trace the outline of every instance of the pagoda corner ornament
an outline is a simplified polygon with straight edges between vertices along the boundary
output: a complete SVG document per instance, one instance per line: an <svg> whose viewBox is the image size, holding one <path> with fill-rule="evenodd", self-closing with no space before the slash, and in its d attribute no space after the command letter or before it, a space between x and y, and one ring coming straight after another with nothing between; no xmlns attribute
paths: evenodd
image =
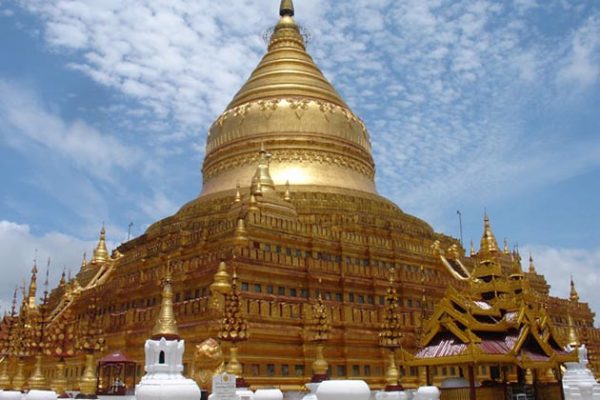
<svg viewBox="0 0 600 400"><path fill-rule="evenodd" d="M200 388L192 379L186 378L182 375L183 369L183 356L185 348L185 342L180 338L173 308L173 295L170 273L162 281L162 298L160 311L150 338L145 343L145 374L136 388L135 395L136 400L198 400L201 396Z"/></svg>
<svg viewBox="0 0 600 400"><path fill-rule="evenodd" d="M313 374L311 379L311 383L319 383L329 379L328 374L329 365L325 359L324 352L325 343L330 339L331 333L331 326L328 313L322 298L321 290L318 290L317 300L312 306L312 311L311 320L308 326L310 338L309 340L315 344L315 358L312 364L312 370Z"/></svg>
<svg viewBox="0 0 600 400"><path fill-rule="evenodd" d="M223 313L218 338L222 341L230 343L230 356L225 368L228 374L236 376L236 386L239 388L247 388L248 385L242 375L242 366L238 358L239 343L249 339L247 322L242 313L241 297L239 292L237 280L238 280L236 271L234 269L231 285L229 292L225 294Z"/></svg>
<svg viewBox="0 0 600 400"><path fill-rule="evenodd" d="M390 271L389 282L385 298L383 322L379 334L379 342L381 347L388 350L388 363L385 375L386 386L385 391L391 392L404 390L399 382L399 372L396 363L396 350L401 347L404 336L402 332L402 319L399 310L399 300L395 284L395 276L396 272L394 268Z"/></svg>

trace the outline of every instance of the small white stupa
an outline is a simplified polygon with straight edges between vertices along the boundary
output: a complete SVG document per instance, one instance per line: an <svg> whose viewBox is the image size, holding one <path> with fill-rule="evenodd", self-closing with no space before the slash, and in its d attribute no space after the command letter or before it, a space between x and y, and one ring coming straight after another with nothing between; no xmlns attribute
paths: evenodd
<svg viewBox="0 0 600 400"><path fill-rule="evenodd" d="M579 362L569 362L565 363L566 370L564 374L562 383L565 396L565 400L600 400L600 384L597 383L593 374L588 367L588 352L584 343L577 349Z"/></svg>
<svg viewBox="0 0 600 400"><path fill-rule="evenodd" d="M187 379L182 375L183 365L184 341L180 339L173 310L173 295L170 278L168 275L163 281L162 303L158 319L152 333L151 339L145 342L145 368L146 374L136 387L135 396L136 400L198 400L201 396L200 387L191 379Z"/></svg>

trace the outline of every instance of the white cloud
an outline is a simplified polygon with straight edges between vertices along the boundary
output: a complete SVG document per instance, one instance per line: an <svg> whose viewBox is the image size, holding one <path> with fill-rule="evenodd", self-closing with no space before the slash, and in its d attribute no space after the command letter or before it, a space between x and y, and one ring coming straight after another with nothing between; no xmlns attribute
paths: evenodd
<svg viewBox="0 0 600 400"><path fill-rule="evenodd" d="M50 232L40 236L33 234L29 226L5 220L0 220L0 246L2 279L0 283L0 305L4 311L8 309L14 289L16 285L22 286L25 279L29 285L31 268L37 249L38 269L38 297L42 296L47 260L49 256L51 260L50 269L50 287L55 287L59 280L64 268L71 269L73 275L78 272L83 252L87 251L89 255L97 242L87 241L57 232Z"/></svg>
<svg viewBox="0 0 600 400"><path fill-rule="evenodd" d="M556 248L539 245L527 245L522 247L523 254L532 253L538 273L543 274L551 286L551 294L563 298L568 298L570 291L569 279L573 276L581 301L589 304L593 311L600 310L600 293L598 289L600 282L600 247L590 250L574 248Z"/></svg>
<svg viewBox="0 0 600 400"><path fill-rule="evenodd" d="M600 78L600 16L596 15L592 15L581 28L576 31L573 37L569 54L565 65L559 72L559 79L566 83L575 83L585 87L588 87L597 83Z"/></svg>
<svg viewBox="0 0 600 400"><path fill-rule="evenodd" d="M67 122L58 115L47 110L34 93L26 87L0 80L0 118L2 122L0 129L0 134L6 143L25 152L32 143L41 147L46 151L52 154L58 154L74 163L78 168L83 169L92 175L103 180L110 180L113 168L128 168L142 160L139 151L124 144L117 138L103 133L81 120Z"/></svg>

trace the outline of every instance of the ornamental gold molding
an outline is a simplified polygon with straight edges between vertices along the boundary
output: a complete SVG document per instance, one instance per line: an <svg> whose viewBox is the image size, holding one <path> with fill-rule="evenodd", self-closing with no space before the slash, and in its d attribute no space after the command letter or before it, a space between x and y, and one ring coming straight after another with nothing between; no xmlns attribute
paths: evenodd
<svg viewBox="0 0 600 400"><path fill-rule="evenodd" d="M294 162L335 166L344 168L348 168L361 174L370 179L374 179L375 172L373 167L353 157L331 151L319 150L271 150L272 157L270 162L275 163L283 163ZM225 171L242 166L250 165L254 165L258 162L259 156L254 152L234 156L224 160L219 160L204 168L203 178L206 181L216 176Z"/></svg>
<svg viewBox="0 0 600 400"><path fill-rule="evenodd" d="M244 137L240 130L230 128L241 127L248 123L248 116L255 111L260 114L264 121L269 121L275 112L290 110L297 120L301 120L311 108L320 113L325 125L332 124L334 116L342 116L347 125L344 129L332 129L327 134L350 140L370 152L371 144L367 129L363 121L347 108L326 101L307 98L273 98L248 102L225 111L218 118L210 129L207 141L207 153L211 152L217 148L229 142ZM236 120L229 125L226 122ZM353 134L348 134L349 129Z"/></svg>

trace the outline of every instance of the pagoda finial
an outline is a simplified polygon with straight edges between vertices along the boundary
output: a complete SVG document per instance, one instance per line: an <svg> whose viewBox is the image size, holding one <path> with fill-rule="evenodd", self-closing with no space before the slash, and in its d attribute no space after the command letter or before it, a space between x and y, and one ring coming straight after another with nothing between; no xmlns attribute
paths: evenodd
<svg viewBox="0 0 600 400"><path fill-rule="evenodd" d="M476 255L476 253L473 240L471 240L470 243L470 256L472 257Z"/></svg>
<svg viewBox="0 0 600 400"><path fill-rule="evenodd" d="M159 340L162 338L169 340L179 340L179 335L176 321L173 309L173 293L171 283L171 276L170 271L168 271L162 282L162 298L161 307L158 318L153 329L151 340Z"/></svg>
<svg viewBox="0 0 600 400"><path fill-rule="evenodd" d="M101 230L99 241L93 253L92 263L103 263L107 261L109 257L109 254L106 246L105 235L105 227L103 222Z"/></svg>
<svg viewBox="0 0 600 400"><path fill-rule="evenodd" d="M11 311L11 317L14 317L16 314L17 303L18 285L16 285L15 288L13 296Z"/></svg>
<svg viewBox="0 0 600 400"><path fill-rule="evenodd" d="M504 242L504 250L503 248L504 254L508 255L510 254L510 250L508 242L508 241L505 237Z"/></svg>
<svg viewBox="0 0 600 400"><path fill-rule="evenodd" d="M28 301L29 307L35 307L36 298L37 286L37 274L38 272L36 260L34 260L33 266L31 272L31 279L29 289L28 297Z"/></svg>
<svg viewBox="0 0 600 400"><path fill-rule="evenodd" d="M574 348L578 348L580 344L580 342L578 336L576 332L574 321L570 313L569 312L567 316L568 324L568 345L569 345Z"/></svg>
<svg viewBox="0 0 600 400"><path fill-rule="evenodd" d="M226 263L223 261L221 261L216 272L214 277L213 282L210 286L210 290L213 292L222 294L224 295L232 293L232 279L227 270Z"/></svg>
<svg viewBox="0 0 600 400"><path fill-rule="evenodd" d="M236 184L236 192L234 202L238 203L241 202L240 184L239 181Z"/></svg>
<svg viewBox="0 0 600 400"><path fill-rule="evenodd" d="M529 261L529 273L536 273L536 270L533 258L531 253L530 252Z"/></svg>
<svg viewBox="0 0 600 400"><path fill-rule="evenodd" d="M290 200L291 202L290 185L289 180L287 180L286 183L284 196L284 200L289 202Z"/></svg>
<svg viewBox="0 0 600 400"><path fill-rule="evenodd" d="M480 244L480 255L485 255L487 256L496 253L498 250L498 245L495 237L491 229L490 221L487 212L485 212L484 217L484 230Z"/></svg>
<svg viewBox="0 0 600 400"><path fill-rule="evenodd" d="M274 183L271 177L269 169L270 160L272 155L265 148L264 143L262 143L259 152L259 162L256 170L254 175L252 179L252 188L251 193L257 195L262 195L265 191L274 190L275 188Z"/></svg>
<svg viewBox="0 0 600 400"><path fill-rule="evenodd" d="M574 283L573 277L571 274L570 286L571 286L569 299L573 302L579 302L579 296Z"/></svg>
<svg viewBox="0 0 600 400"><path fill-rule="evenodd" d="M282 0L280 6L280 16L288 16L293 17L295 13L294 8L293 1L291 0Z"/></svg>

